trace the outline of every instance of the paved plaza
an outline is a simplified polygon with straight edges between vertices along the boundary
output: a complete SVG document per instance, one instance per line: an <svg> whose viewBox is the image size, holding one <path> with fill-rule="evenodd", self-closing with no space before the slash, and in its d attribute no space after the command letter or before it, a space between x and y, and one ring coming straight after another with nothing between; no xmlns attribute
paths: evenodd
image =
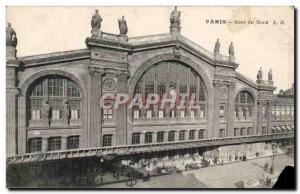
<svg viewBox="0 0 300 194"><path fill-rule="evenodd" d="M264 178L269 177L275 180L286 165L294 166L294 161L293 156L284 155L277 155L274 161L274 175L264 172L263 168L265 163L268 162L270 165L272 162L272 157L267 157L249 160L248 161L231 163L227 164L208 167L195 170L185 171L179 173L173 174L164 175L155 177L151 177L150 181L144 182L142 180L138 180L136 185L132 186L135 188L237 188L236 183L240 181L257 182L259 178ZM120 183L99 186L102 188L129 188L124 181Z"/></svg>

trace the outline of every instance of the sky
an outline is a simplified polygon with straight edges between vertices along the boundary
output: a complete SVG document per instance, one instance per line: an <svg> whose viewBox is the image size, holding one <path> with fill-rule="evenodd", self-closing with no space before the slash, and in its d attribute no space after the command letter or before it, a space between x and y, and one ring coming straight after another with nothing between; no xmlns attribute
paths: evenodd
<svg viewBox="0 0 300 194"><path fill-rule="evenodd" d="M237 71L255 81L258 68L262 67L263 71L263 79L267 79L267 74L270 68L272 68L274 83L278 90L290 88L294 82L294 20L292 7L180 7L177 9L181 11L181 34L202 47L212 52L214 48L215 41L219 38L221 45L220 52L224 55L228 55L228 45L233 40L234 46L236 60L239 64ZM7 22L11 22L13 27L17 33L18 41L18 56L25 56L86 48L85 42L85 38L89 36L91 30L90 21L95 9L98 9L100 14L103 19L102 23L101 30L105 32L119 34L117 19L124 15L128 26L128 37L168 33L169 31L169 16L174 7L57 7L53 6L51 7L7 7L6 12L6 18ZM239 24L211 24L210 20L216 20L239 21ZM248 22L250 19L255 24L241 24L242 20ZM268 24L256 24L257 20L264 21L268 21ZM272 24L275 19L277 25ZM282 20L285 23L279 24Z"/></svg>

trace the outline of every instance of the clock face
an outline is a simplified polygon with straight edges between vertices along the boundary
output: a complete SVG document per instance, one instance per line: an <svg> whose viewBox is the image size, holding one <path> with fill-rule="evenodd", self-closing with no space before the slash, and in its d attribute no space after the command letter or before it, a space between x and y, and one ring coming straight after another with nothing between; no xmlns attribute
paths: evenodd
<svg viewBox="0 0 300 194"><path fill-rule="evenodd" d="M115 90L116 86L115 81L113 79L109 78L105 80L104 81L103 86L104 84L104 89L110 91Z"/></svg>

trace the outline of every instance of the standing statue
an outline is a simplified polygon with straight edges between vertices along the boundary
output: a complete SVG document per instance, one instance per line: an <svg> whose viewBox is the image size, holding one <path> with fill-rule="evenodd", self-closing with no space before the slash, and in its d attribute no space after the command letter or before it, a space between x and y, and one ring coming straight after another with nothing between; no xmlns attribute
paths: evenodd
<svg viewBox="0 0 300 194"><path fill-rule="evenodd" d="M177 10L177 6L175 6L175 9L171 12L170 17L170 22L171 24L170 29L171 33L176 31L179 32L180 32L181 26L180 27L181 23L180 17L181 13L181 12Z"/></svg>
<svg viewBox="0 0 300 194"><path fill-rule="evenodd" d="M234 56L234 51L233 42L231 42L229 46L229 56Z"/></svg>
<svg viewBox="0 0 300 194"><path fill-rule="evenodd" d="M218 38L215 44L214 51L214 55L215 55L219 54L220 46L219 40Z"/></svg>
<svg viewBox="0 0 300 194"><path fill-rule="evenodd" d="M91 22L92 32L91 30L92 35L95 35L99 33L100 31L102 19L99 13L98 14L98 9L96 9L94 15L93 14Z"/></svg>
<svg viewBox="0 0 300 194"><path fill-rule="evenodd" d="M263 73L262 72L262 67L260 67L260 68L257 75L257 80L262 80Z"/></svg>
<svg viewBox="0 0 300 194"><path fill-rule="evenodd" d="M128 31L128 29L126 21L124 16L123 15L121 19L118 19L119 28L120 32L120 35L126 35Z"/></svg>
<svg viewBox="0 0 300 194"><path fill-rule="evenodd" d="M51 106L48 101L47 99L43 101L42 110L43 115L43 119L48 119L46 120L50 119L50 116Z"/></svg>
<svg viewBox="0 0 300 194"><path fill-rule="evenodd" d="M6 44L7 46L11 46L15 47L17 46L17 42L18 42L15 30L11 27L11 23L8 23L6 29Z"/></svg>
<svg viewBox="0 0 300 194"><path fill-rule="evenodd" d="M65 100L64 100L63 104L64 102L63 107L63 119L64 119L68 120L70 117L70 108L68 104L68 102L69 101Z"/></svg>
<svg viewBox="0 0 300 194"><path fill-rule="evenodd" d="M268 73L268 81L272 81L273 79L272 74L272 70L271 67Z"/></svg>

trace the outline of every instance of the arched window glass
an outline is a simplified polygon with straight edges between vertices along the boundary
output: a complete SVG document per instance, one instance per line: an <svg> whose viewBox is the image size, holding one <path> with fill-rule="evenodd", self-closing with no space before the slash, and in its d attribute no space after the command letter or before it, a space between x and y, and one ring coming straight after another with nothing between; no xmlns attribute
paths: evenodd
<svg viewBox="0 0 300 194"><path fill-rule="evenodd" d="M178 102L180 102L180 95L184 94L188 96L192 96L194 101L195 101L194 105L198 105L200 107L198 110L194 110L193 114L188 114L185 112L184 115L195 118L206 118L206 105L207 107L206 96L207 94L206 87L203 80L195 70L188 66L179 62L175 61L162 61L152 66L147 70L143 74L139 79L135 87L134 95L141 93L144 100L146 99L150 93L158 94L161 98L164 95L174 91L177 95ZM166 115L166 117L180 117L180 111L185 111L187 110L188 103L184 103L185 108L177 109L177 103L175 108L171 107L171 108L159 111L164 111L164 113L156 114L150 116L149 110L141 110L143 118L148 118L159 117L159 115ZM150 105L150 111L154 112L153 111ZM156 106L160 107L159 102ZM184 99L189 100L189 97ZM143 104L146 104L145 100ZM171 109L173 111L171 114Z"/></svg>
<svg viewBox="0 0 300 194"><path fill-rule="evenodd" d="M237 119L250 119L252 116L252 112L254 105L254 99L251 93L247 91L241 91L237 96L235 100L235 115Z"/></svg>
<svg viewBox="0 0 300 194"><path fill-rule="evenodd" d="M52 109L49 109L49 118L51 121L56 120L61 120L65 116L66 116L71 120L76 120L80 118L80 105L81 97L79 89L77 85L71 80L62 76L55 75L53 76L46 76L38 79L30 85L29 89L27 93L27 118L28 124L34 126L36 125L41 126L43 120L47 120L47 118L44 118L43 109L43 104L46 100ZM66 110L66 103L69 108ZM69 109L68 113L64 113L67 111L64 111ZM64 115L63 114L68 114Z"/></svg>

